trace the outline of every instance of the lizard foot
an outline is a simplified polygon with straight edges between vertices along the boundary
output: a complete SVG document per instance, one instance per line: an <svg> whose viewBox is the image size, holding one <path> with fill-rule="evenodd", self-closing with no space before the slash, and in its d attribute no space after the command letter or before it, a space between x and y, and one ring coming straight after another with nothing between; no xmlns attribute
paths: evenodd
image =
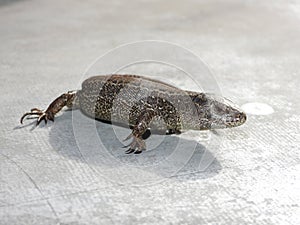
<svg viewBox="0 0 300 225"><path fill-rule="evenodd" d="M37 124L38 126L43 119L47 125L47 120L55 121L54 120L54 115L52 113L45 111L45 112L42 110L36 108L32 108L34 109L31 109L31 111L26 113L21 117L20 122L22 125L23 123L24 118L31 115L35 115L38 116L37 122L36 126Z"/></svg>
<svg viewBox="0 0 300 225"><path fill-rule="evenodd" d="M132 154L130 153L138 154L142 153L142 151L146 150L146 146L145 141L141 138L136 137L132 134L128 136L124 141L125 141L131 138L132 136L133 140L130 145L129 149L124 152L127 154ZM128 147L128 146L124 146L127 147Z"/></svg>

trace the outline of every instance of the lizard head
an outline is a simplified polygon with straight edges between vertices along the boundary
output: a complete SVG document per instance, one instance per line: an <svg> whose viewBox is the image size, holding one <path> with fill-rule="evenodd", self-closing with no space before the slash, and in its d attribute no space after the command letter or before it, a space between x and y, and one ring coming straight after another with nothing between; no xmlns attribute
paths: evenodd
<svg viewBox="0 0 300 225"><path fill-rule="evenodd" d="M225 128L229 128L239 126L246 122L247 117L246 115L241 109L228 99L214 96L210 96L210 109L212 122L211 123L211 127L212 129Z"/></svg>
<svg viewBox="0 0 300 225"><path fill-rule="evenodd" d="M247 117L245 113L237 106L228 99L210 94L206 94L200 93L196 97L192 98L193 101L196 106L200 120L200 125L201 129L214 129L229 128L239 126L246 122Z"/></svg>

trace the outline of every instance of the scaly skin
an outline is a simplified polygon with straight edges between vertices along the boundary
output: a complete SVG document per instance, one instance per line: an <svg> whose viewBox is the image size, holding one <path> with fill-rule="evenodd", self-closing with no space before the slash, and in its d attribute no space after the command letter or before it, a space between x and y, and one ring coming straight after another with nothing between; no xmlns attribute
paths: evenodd
<svg viewBox="0 0 300 225"><path fill-rule="evenodd" d="M105 76L96 76L89 78L83 82L81 90L68 92L62 95L53 101L45 111L34 108L29 113L25 113L21 119L21 124L26 115L38 115L37 125L43 120L54 120L55 114L61 110L64 106L80 108L83 113L93 118L123 125L129 125L132 129L132 133L127 139L132 137L133 141L126 153L140 153L147 148L142 136L148 128L169 133L180 133L180 130L192 129L197 130L202 130L234 127L243 124L246 120L246 115L226 99L222 98L218 98L212 95L182 90L163 82L136 75L107 75Z"/></svg>

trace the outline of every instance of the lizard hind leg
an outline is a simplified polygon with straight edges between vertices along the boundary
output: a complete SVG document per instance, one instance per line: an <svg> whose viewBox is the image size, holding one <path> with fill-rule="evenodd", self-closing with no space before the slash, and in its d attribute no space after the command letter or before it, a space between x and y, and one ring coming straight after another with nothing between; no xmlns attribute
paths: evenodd
<svg viewBox="0 0 300 225"><path fill-rule="evenodd" d="M31 111L24 114L23 115L20 120L21 125L22 124L24 119L28 116L32 115L36 115L37 117L37 124L35 125L39 125L42 120L44 120L46 124L48 120L54 121L55 114L57 113L65 106L71 107L72 105L72 103L75 99L76 95L76 91L70 91L68 92L63 94L57 98L50 104L46 110L41 110L37 108L30 109L32 110Z"/></svg>

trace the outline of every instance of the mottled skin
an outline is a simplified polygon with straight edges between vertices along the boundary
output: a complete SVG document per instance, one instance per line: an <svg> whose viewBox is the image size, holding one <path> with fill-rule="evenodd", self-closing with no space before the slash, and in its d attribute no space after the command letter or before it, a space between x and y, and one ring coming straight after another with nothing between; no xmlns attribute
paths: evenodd
<svg viewBox="0 0 300 225"><path fill-rule="evenodd" d="M165 83L144 77L135 75L106 75L104 76L96 76L89 78L82 83L82 89L77 91L70 91L63 94L52 102L45 111L35 108L21 117L21 124L26 116L31 115L38 115L37 126L43 119L46 123L48 119L54 121L54 116L58 112L65 106L78 108L85 114L93 118L122 125L129 125L132 129L132 133L125 140L132 138L134 139L126 153L140 153L147 148L142 136L149 128L159 131L163 131L169 134L178 133L182 130L190 129L197 130L202 130L234 127L243 124L246 120L246 115L236 107L227 99L217 97L209 94L185 91Z"/></svg>

